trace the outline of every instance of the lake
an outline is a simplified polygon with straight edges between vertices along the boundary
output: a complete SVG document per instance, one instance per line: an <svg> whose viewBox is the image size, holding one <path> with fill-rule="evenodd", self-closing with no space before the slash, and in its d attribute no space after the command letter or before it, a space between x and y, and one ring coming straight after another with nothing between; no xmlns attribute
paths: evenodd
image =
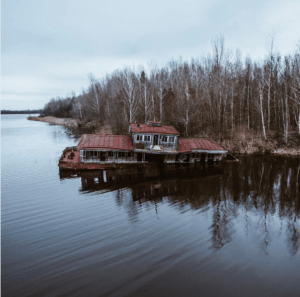
<svg viewBox="0 0 300 297"><path fill-rule="evenodd" d="M300 159L267 156L241 157L239 163L224 163L206 167L162 166L133 167L126 169L74 173L60 170L57 165L63 149L77 144L81 134L88 130L72 131L65 127L26 120L27 115L2 115L1 119L2 243L2 296L274 296L300 296Z"/></svg>

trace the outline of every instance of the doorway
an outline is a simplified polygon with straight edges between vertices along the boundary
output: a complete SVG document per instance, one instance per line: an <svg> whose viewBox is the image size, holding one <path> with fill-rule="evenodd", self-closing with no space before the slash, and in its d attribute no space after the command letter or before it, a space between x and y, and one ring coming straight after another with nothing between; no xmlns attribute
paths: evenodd
<svg viewBox="0 0 300 297"><path fill-rule="evenodd" d="M151 162L155 162L162 163L164 162L164 154L145 154L145 161Z"/></svg>
<svg viewBox="0 0 300 297"><path fill-rule="evenodd" d="M105 152L100 152L100 161L105 161L106 155L105 157Z"/></svg>
<svg viewBox="0 0 300 297"><path fill-rule="evenodd" d="M154 135L153 144L154 145L158 145L158 135Z"/></svg>
<svg viewBox="0 0 300 297"><path fill-rule="evenodd" d="M206 154L205 153L201 153L201 157L200 162L202 165L205 165Z"/></svg>

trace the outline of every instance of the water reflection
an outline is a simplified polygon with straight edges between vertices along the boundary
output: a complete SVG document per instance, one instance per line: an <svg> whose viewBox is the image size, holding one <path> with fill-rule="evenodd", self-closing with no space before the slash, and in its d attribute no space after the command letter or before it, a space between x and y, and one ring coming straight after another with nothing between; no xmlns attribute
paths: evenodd
<svg viewBox="0 0 300 297"><path fill-rule="evenodd" d="M77 144L80 133L66 133L68 128L50 125L46 123L27 121L24 115L12 120L4 115L2 119L2 189L2 291L5 296L197 296L200 292L205 296L299 296L300 289L299 212L300 159L253 157L241 158L241 163L226 163L215 167L144 168L132 168L128 171L96 172L90 172L74 174L62 172L59 180L57 163L63 148Z"/></svg>
<svg viewBox="0 0 300 297"><path fill-rule="evenodd" d="M241 213L243 218L244 232L247 237L250 228L256 228L259 234L258 239L262 252L268 255L268 247L274 235L273 230L277 223L281 221L279 231L283 228L282 221L286 220L285 229L288 250L291 256L297 255L300 244L299 222L300 208L300 163L299 159L294 159L267 157L254 157L250 158L241 158L240 163L223 163L212 166L177 166L173 165L137 167L107 171L96 171L73 173L60 171L60 179L81 177L81 193L116 191L116 202L118 206L124 205L126 200L126 210L133 221L138 214L137 208L146 203L154 205L156 211L159 203L168 203L181 209L198 210L205 212L211 211L212 221L210 228L211 240L211 248L216 251L220 249L233 240L236 231L235 226L237 219L241 224ZM124 197L128 198L128 190L130 190L130 203ZM253 217L257 218L255 227L252 223Z"/></svg>

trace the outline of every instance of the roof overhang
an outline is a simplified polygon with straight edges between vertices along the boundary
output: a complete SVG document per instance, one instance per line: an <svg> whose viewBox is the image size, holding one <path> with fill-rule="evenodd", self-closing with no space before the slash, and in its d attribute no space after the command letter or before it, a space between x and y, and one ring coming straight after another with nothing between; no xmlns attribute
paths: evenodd
<svg viewBox="0 0 300 297"><path fill-rule="evenodd" d="M212 150L196 149L192 149L191 152L203 153L216 154L227 154L228 152L229 151L223 150Z"/></svg>
<svg viewBox="0 0 300 297"><path fill-rule="evenodd" d="M86 150L91 151L125 151L129 152L133 151L133 149L129 150L131 149L111 148L98 148L90 147L92 148L87 147L85 148L83 148L77 149L81 151L81 150L84 151Z"/></svg>
<svg viewBox="0 0 300 297"><path fill-rule="evenodd" d="M178 152L170 149L171 150L164 149L160 150L156 150L142 149L134 149L134 152L140 153L151 154L174 154L174 155L178 154Z"/></svg>

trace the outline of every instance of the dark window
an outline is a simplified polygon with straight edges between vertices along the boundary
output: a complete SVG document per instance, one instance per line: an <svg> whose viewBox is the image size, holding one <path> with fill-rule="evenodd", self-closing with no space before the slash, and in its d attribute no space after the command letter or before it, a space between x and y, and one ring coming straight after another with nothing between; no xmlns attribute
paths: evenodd
<svg viewBox="0 0 300 297"><path fill-rule="evenodd" d="M163 136L162 138L162 142L167 142L167 136Z"/></svg>
<svg viewBox="0 0 300 297"><path fill-rule="evenodd" d="M113 152L108 152L108 156L111 157L113 157Z"/></svg>
<svg viewBox="0 0 300 297"><path fill-rule="evenodd" d="M128 152L128 157L133 157L133 153L132 152Z"/></svg>
<svg viewBox="0 0 300 297"><path fill-rule="evenodd" d="M136 137L137 141L142 141L142 135L137 135L137 139Z"/></svg>
<svg viewBox="0 0 300 297"><path fill-rule="evenodd" d="M144 136L144 141L148 141L146 142L150 141L150 136Z"/></svg>
<svg viewBox="0 0 300 297"><path fill-rule="evenodd" d="M125 152L118 152L118 157L125 157Z"/></svg>
<svg viewBox="0 0 300 297"><path fill-rule="evenodd" d="M174 139L176 138L173 137L169 137L169 142L173 142L174 144Z"/></svg>

